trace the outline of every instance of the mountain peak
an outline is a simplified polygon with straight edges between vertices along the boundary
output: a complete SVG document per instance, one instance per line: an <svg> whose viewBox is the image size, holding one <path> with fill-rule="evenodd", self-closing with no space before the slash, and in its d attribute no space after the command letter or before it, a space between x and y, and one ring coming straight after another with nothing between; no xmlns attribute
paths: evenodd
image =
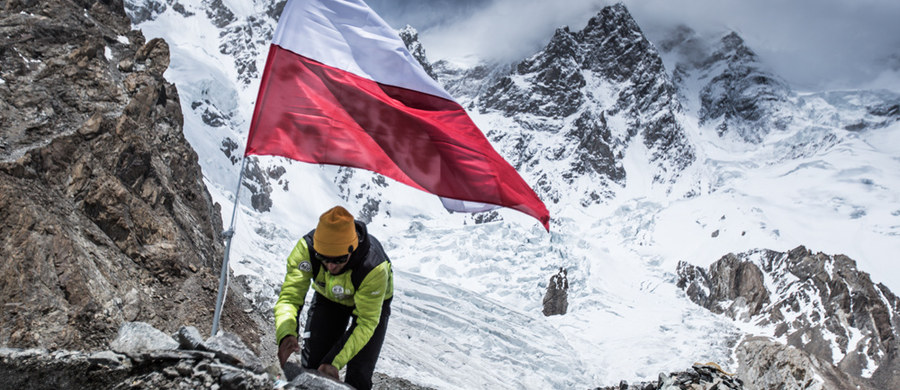
<svg viewBox="0 0 900 390"><path fill-rule="evenodd" d="M476 105L485 113L495 111L512 118L519 126L537 133L521 139L527 144L533 144L536 138L558 137L545 147L536 146L528 153L516 147L512 164L517 167L534 167L540 194L557 204L565 196L553 182L562 178L566 185L571 185L585 178L586 184L577 203L585 205L602 202L612 196L611 184L625 185L625 172L622 162L625 150L631 142L642 142L656 168L650 180L657 183L670 182L694 159L693 150L675 116L681 109L674 93L675 89L666 73L658 52L646 38L623 4L603 8L581 31L572 31L567 27L559 28L544 49L517 64L509 74L501 78L476 98ZM544 168L539 159L562 162L558 168Z"/></svg>
<svg viewBox="0 0 900 390"><path fill-rule="evenodd" d="M687 72L694 71L699 82L704 84L699 92L700 105L698 114L700 124L713 126L720 136L732 135L746 142L759 143L773 130L784 131L793 120L794 105L791 100L793 93L787 83L766 69L757 56L736 32L731 32L720 39L710 55L705 55L701 44L689 34L678 43L680 52L692 53L676 66L678 73L676 80L683 80Z"/></svg>
<svg viewBox="0 0 900 390"><path fill-rule="evenodd" d="M633 31L642 32L624 4L617 3L612 5L604 7L600 12L589 20L587 25L583 32L588 33L595 31L601 31L608 34L612 31Z"/></svg>
<svg viewBox="0 0 900 390"><path fill-rule="evenodd" d="M731 32L725 36L722 37L716 50L710 58L706 65L708 66L716 61L727 60L733 62L758 63L759 59L755 52L746 45L744 39L735 32Z"/></svg>
<svg viewBox="0 0 900 390"><path fill-rule="evenodd" d="M419 40L418 31L412 26L408 24L397 32L407 49L420 64L431 78L437 80L437 76L431 64L427 58L424 47Z"/></svg>

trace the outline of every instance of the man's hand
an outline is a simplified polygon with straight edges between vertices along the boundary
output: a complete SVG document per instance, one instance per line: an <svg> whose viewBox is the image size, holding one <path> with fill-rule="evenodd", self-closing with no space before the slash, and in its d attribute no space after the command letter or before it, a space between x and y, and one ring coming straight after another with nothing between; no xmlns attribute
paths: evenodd
<svg viewBox="0 0 900 390"><path fill-rule="evenodd" d="M339 370L334 366L330 364L322 364L318 367L318 371L321 373L338 381L340 381L340 377Z"/></svg>
<svg viewBox="0 0 900 390"><path fill-rule="evenodd" d="M300 352L298 341L296 336L289 335L284 337L280 343L278 352L278 356L280 363L281 367L283 368L289 357L292 353L296 352Z"/></svg>

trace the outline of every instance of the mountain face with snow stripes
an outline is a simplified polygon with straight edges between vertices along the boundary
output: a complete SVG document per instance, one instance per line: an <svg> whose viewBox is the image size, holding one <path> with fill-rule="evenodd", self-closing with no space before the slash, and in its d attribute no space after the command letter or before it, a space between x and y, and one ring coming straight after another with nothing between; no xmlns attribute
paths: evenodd
<svg viewBox="0 0 900 390"><path fill-rule="evenodd" d="M555 203L595 204L604 202L614 196L617 188L625 185L626 173L622 163L626 149L633 143L640 143L649 153L654 182L668 183L677 179L683 170L695 160L694 151L677 117L682 110L675 96L675 87L666 73L661 58L622 4L605 8L581 31L573 32L566 28L558 29L544 49L514 66L512 72L502 77L475 99L475 108L483 113L498 112L514 121L517 128L487 129L494 142L503 145L514 166L534 177L541 196Z"/></svg>
<svg viewBox="0 0 900 390"><path fill-rule="evenodd" d="M800 245L828 253L845 253L887 291L900 285L888 255L900 248L900 149L900 95L886 90L800 92L793 89L735 32L708 41L685 26L651 43L623 5L605 7L580 30L562 26L536 54L515 63L460 64L449 58L430 63L412 28L398 32L418 59L467 110L495 147L535 189L553 215L550 236L511 211L474 215L447 215L435 199L369 172L344 168L311 166L281 159L250 159L240 199L232 268L259 312L269 313L283 276L284 259L296 240L314 224L319 213L336 203L346 204L383 241L398 269L396 311L378 370L437 388L480 387L584 387L655 378L659 372L682 370L691 362L712 360L736 368L739 355L770 350L779 357L777 346L805 344L803 334L820 334L822 350L798 360L799 370L829 348L836 365L854 355L860 370L839 367L856 377L870 374L889 343L862 351L864 327L821 328L813 317L829 310L796 312L798 320L779 324L774 312L820 295L821 288L796 295L771 288L754 315L715 313L693 302L690 293L678 288L679 261L705 266L728 253L786 253ZM240 157L266 51L283 2L136 0L125 3L134 24L150 37L163 36L172 48L172 64L165 77L177 85L185 114L185 135L199 155L206 185L229 218ZM549 277L561 267L568 269L570 303L565 316L542 317L540 303ZM791 280L788 261L775 261L767 268L757 261L761 281ZM520 379L504 383L481 375L486 369ZM740 342L747 336L766 336L770 341ZM558 377L563 366L572 369L566 378Z"/></svg>

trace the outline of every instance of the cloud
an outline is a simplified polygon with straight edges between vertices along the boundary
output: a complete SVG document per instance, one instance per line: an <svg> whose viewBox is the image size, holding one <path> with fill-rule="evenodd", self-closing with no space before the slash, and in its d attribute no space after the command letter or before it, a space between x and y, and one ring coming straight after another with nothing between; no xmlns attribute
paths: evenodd
<svg viewBox="0 0 900 390"><path fill-rule="evenodd" d="M598 13L604 4L595 0L569 0L563 3L543 0L496 0L468 18L457 23L423 31L423 44L434 44L437 57L459 57L471 55L490 60L505 61L520 60L538 51L546 45L557 28L568 25L577 30L582 29L590 18Z"/></svg>
<svg viewBox="0 0 900 390"><path fill-rule="evenodd" d="M893 0L798 0L790 1L768 0L700 0L682 1L643 0L626 2L639 24L647 27L647 33L651 39L658 39L663 27L677 23L683 23L702 33L711 34L737 31L753 50L780 75L798 88L814 90L859 87L890 71L891 58L900 54L900 23L895 22L900 16L900 2Z"/></svg>
<svg viewBox="0 0 900 390"><path fill-rule="evenodd" d="M869 86L884 79L885 87L900 91L900 86L888 80L897 80L900 53L900 0L625 0L625 4L651 40L661 39L666 30L677 24L684 24L703 34L720 36L729 31L737 31L752 49L781 76L799 89L817 90ZM592 0L370 0L369 4L396 28L409 23L417 28L430 60L471 56L494 61L518 61L540 50L550 39L555 29L566 25L575 31L582 29L590 18L611 1Z"/></svg>
<svg viewBox="0 0 900 390"><path fill-rule="evenodd" d="M431 60L472 56L493 61L513 61L520 60L538 51L548 42L557 28L568 25L577 30L583 28L587 21L601 10L605 3L597 0L566 0L562 2L542 0L369 0L369 5L392 25L396 28L409 24L416 28Z"/></svg>

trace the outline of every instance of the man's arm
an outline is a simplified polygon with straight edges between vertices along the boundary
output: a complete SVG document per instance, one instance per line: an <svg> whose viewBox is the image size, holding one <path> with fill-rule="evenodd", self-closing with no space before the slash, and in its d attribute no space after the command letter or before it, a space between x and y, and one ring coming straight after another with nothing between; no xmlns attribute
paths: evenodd
<svg viewBox="0 0 900 390"><path fill-rule="evenodd" d="M289 335L298 337L298 315L301 310L312 279L311 267L300 266L304 261L309 265L310 257L305 239L301 238L295 246L287 260L287 270L278 299L274 307L274 311L276 331L276 340L279 345L284 337Z"/></svg>
<svg viewBox="0 0 900 390"><path fill-rule="evenodd" d="M382 306L387 291L390 262L386 261L373 268L364 279L354 297L356 308L357 321L356 326L345 344L332 362L333 367L340 369L345 365L368 343L380 321Z"/></svg>

